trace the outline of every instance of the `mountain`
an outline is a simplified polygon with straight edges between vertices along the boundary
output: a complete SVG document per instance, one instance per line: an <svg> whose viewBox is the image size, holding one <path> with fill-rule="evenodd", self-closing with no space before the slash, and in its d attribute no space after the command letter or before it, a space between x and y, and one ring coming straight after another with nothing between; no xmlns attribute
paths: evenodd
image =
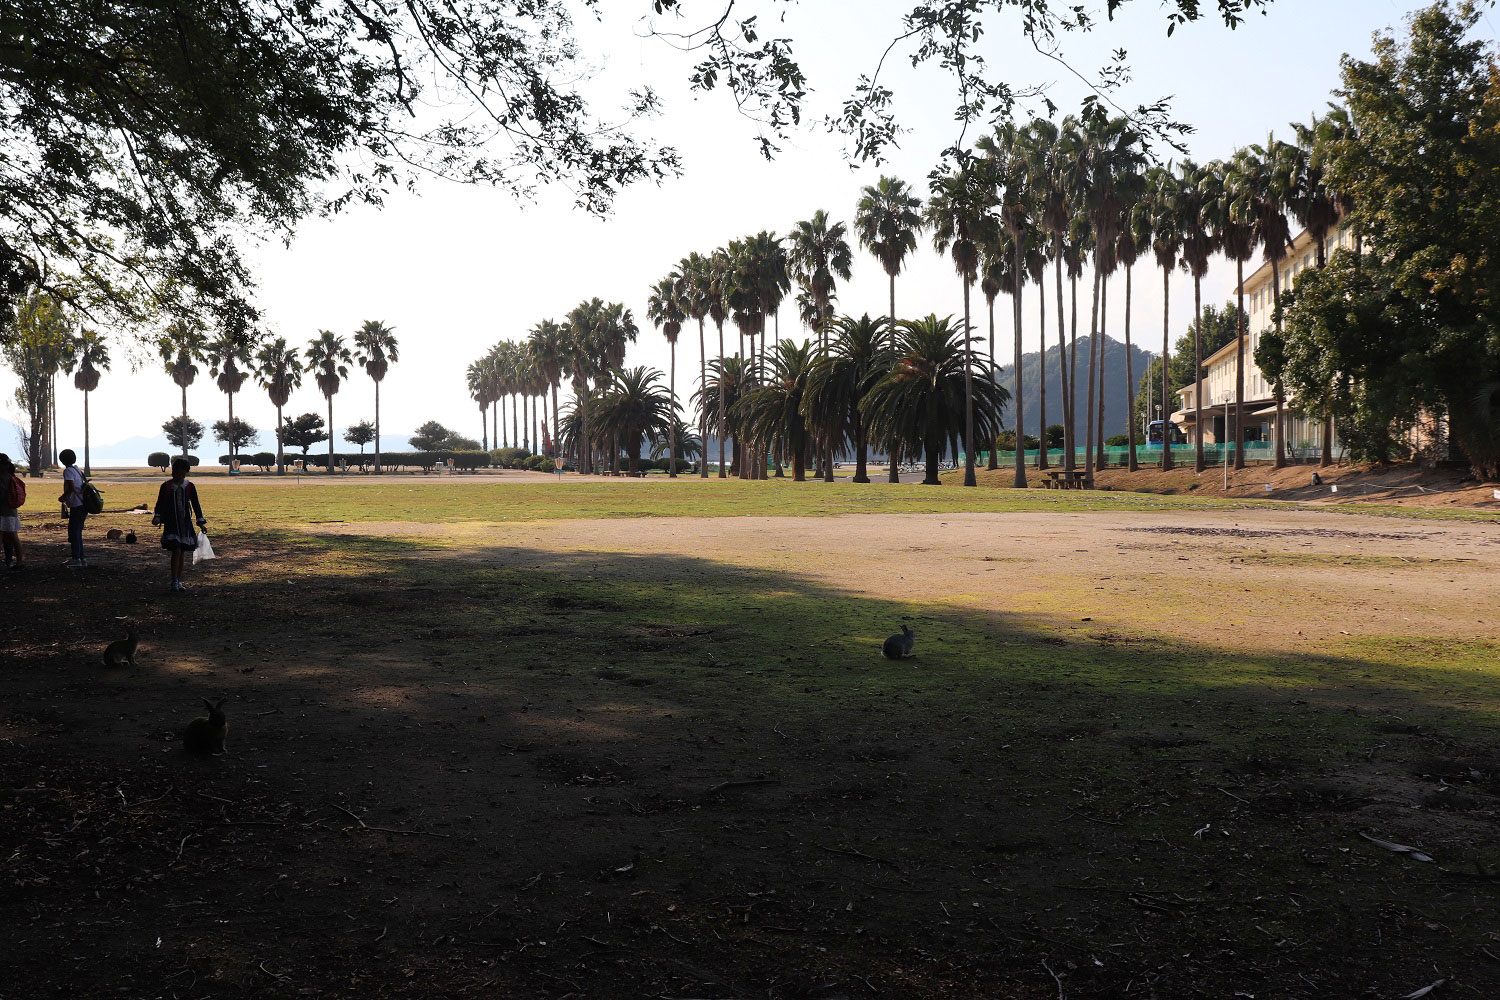
<svg viewBox="0 0 1500 1000"><path fill-rule="evenodd" d="M1124 344L1107 336L1104 340L1104 434L1106 438L1125 432L1127 427L1126 360ZM1025 430L1028 435L1037 436L1040 430L1040 374L1042 370L1042 356L1039 351L1023 355L1022 370L1023 413ZM1060 424L1063 416L1063 399L1058 347L1053 346L1046 353L1047 424ZM1078 395L1074 409L1080 449L1084 442L1083 413L1087 400L1087 384L1089 337L1081 334L1077 342L1078 371L1075 380ZM1133 374L1137 382L1146 370L1148 353L1132 344ZM1013 389L1012 364L1000 367L998 380L1008 391ZM1008 412L1007 426L1015 426Z"/></svg>
<svg viewBox="0 0 1500 1000"><path fill-rule="evenodd" d="M21 429L13 423L4 419L0 419L0 453L7 453L15 462L22 452L21 443Z"/></svg>

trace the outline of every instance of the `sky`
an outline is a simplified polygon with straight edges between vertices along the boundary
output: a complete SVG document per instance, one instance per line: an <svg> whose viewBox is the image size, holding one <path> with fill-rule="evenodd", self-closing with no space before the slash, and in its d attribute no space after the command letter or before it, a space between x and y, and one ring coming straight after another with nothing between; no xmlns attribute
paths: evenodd
<svg viewBox="0 0 1500 1000"><path fill-rule="evenodd" d="M580 40L598 75L586 85L601 114L617 105L625 88L645 81L660 91L666 110L642 130L679 150L685 167L680 179L626 189L607 219L575 210L565 189L547 189L527 203L502 190L431 181L414 194L395 194L379 209L363 207L300 225L291 244L261 243L250 248L259 302L271 333L303 345L323 328L350 335L367 318L394 326L401 353L381 389L382 423L389 449L425 420L438 420L478 439L480 417L463 384L466 365L499 340L520 340L541 319L558 318L586 297L623 302L632 309L642 332L626 363L667 369L669 349L644 315L647 290L691 250L704 252L761 229L785 232L820 208L849 223L861 187L892 173L922 191L941 151L956 139L948 81L937 66L914 71L900 58L887 63L901 121L912 129L885 165L851 165L844 137L825 133L816 123L836 108L895 35L910 0L810 0L787 8L783 24L763 23L763 33L789 36L813 88L800 129L771 163L759 156L755 124L737 114L727 94L694 95L685 84L691 59L643 36L635 13L649 5L616 1L602 23L580 22ZM1273 133L1291 140L1290 121L1308 121L1337 87L1340 55L1368 56L1372 36L1424 4L1408 0L1277 0L1234 32L1212 18L1180 29L1169 40L1159 3L1139 0L1092 35L1065 38L1066 55L1080 69L1102 66L1113 48L1127 49L1133 78L1116 99L1128 107L1170 96L1173 116L1197 127L1185 142L1195 160L1217 159ZM154 437L180 404L176 387L145 350L117 341L115 366L90 399L95 449L134 437ZM996 20L982 43L992 70L1018 86L1042 84L1063 112L1076 109L1086 91L1063 68L1036 55L1011 21ZM950 264L925 241L897 284L897 309L902 315L962 314L961 285ZM887 278L874 258L856 249L853 278L837 291L842 312L884 314ZM1141 268L1131 315L1133 341L1159 349L1163 323L1159 271ZM373 416L373 385L359 372L334 399L334 425L340 429ZM260 447L274 450L274 409L251 382L236 399L236 414L261 429ZM189 411L206 425L225 416L225 399L205 373L189 391ZM59 392L60 442L76 446L82 435L82 397L67 383ZM687 398L699 368L695 327L678 340L678 396ZM1191 319L1191 283L1176 275L1169 318L1174 341ZM1224 302L1234 291L1234 267L1220 259L1204 283L1204 302ZM0 369L0 416L19 424L12 373ZM287 411L326 413L326 404L309 379ZM1025 350L1040 346L1034 293L1025 305ZM1124 296L1111 295L1110 336L1122 338ZM780 317L782 335L803 336L790 299ZM1010 356L1009 308L1000 300L1001 352ZM214 456L224 449L205 443L199 453ZM1493 14L1480 27L1493 34Z"/></svg>

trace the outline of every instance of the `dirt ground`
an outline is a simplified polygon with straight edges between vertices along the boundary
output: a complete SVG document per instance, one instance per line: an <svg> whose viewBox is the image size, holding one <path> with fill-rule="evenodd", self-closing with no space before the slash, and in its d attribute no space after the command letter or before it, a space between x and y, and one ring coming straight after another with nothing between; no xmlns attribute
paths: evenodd
<svg viewBox="0 0 1500 1000"><path fill-rule="evenodd" d="M1397 997L1444 980L1437 995L1492 997L1500 987L1500 849L1492 836L1500 813L1500 531L1492 524L1294 511L891 515L303 525L216 534L224 558L191 575L188 595L166 594L159 549L104 545L88 573L38 566L0 579L0 997L772 997ZM229 698L229 754L201 761L182 756L177 734L203 696ZM139 667L109 671L97 655L128 619L142 625ZM879 641L905 621L919 633L915 660L881 660Z"/></svg>

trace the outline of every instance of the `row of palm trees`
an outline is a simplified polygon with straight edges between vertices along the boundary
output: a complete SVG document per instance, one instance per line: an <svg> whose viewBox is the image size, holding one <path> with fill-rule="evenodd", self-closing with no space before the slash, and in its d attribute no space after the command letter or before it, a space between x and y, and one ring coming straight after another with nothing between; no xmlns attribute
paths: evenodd
<svg viewBox="0 0 1500 1000"><path fill-rule="evenodd" d="M213 336L198 322L188 319L170 322L155 346L166 370L181 390L182 424L187 426L187 390L196 380L201 365L207 366L219 389L227 395L229 426L234 426L234 398L252 375L276 408L277 473L286 471L282 443L283 410L305 374L311 375L328 406L328 473L334 472L333 398L350 376L350 365L359 364L375 386L375 470L381 470L380 417L380 387L392 364L400 360L393 328L380 321L367 321L349 338L321 329L301 352L283 337L265 338L248 329L225 330Z"/></svg>
<svg viewBox="0 0 1500 1000"><path fill-rule="evenodd" d="M1130 355L1134 266L1149 254L1163 276L1163 355L1170 349L1169 309L1173 271L1181 269L1193 280L1195 330L1201 326L1201 283L1215 254L1222 253L1237 265L1241 327L1237 351L1236 405L1243 412L1246 335L1243 304L1244 265L1260 251L1273 268L1273 295L1282 296L1280 264L1292 241L1293 220L1312 233L1322 267L1327 236L1350 206L1327 182L1323 166L1334 143L1350 141L1354 133L1346 112L1332 107L1328 115L1294 128L1296 143L1269 139L1209 163L1152 164L1142 135L1125 119L1096 114L1005 126L980 140L954 171L933 176L925 202L901 179L886 177L862 190L855 212L854 237L889 276L889 309L884 326L892 350L906 327L897 319L896 280L925 235L951 260L963 288L962 351L976 363L964 372L963 430L966 484L975 484L974 443L987 440L974 400L974 376L996 377L994 302L1001 293L1011 296L1015 342L1011 376L1017 441L1024 440L1021 338L1023 292L1035 284L1045 352L1048 270L1053 284L1066 467L1074 469L1082 436L1085 481L1104 465L1103 386L1110 281L1124 273L1127 404L1132 410L1136 382ZM676 341L686 325L696 322L699 336L698 434L705 441L711 426L719 442L719 476L727 475L724 448L734 438L735 466L745 468L730 417L738 400L795 372L811 380L814 363L831 360L838 284L851 276L853 254L846 226L820 211L783 237L763 231L706 254L691 253L649 290L646 314L671 346L667 399L677 414ZM816 333L815 348L804 367L795 349L780 354L779 308L795 286L801 319ZM589 384L610 384L610 354L583 349L592 366L569 371L586 417ZM528 364L514 359L498 367L512 396L545 381L553 387L555 427L557 376L528 375ZM810 440L822 476L832 479L832 454L846 443L825 420ZM1078 359L1078 284L1091 264L1087 359ZM977 352L970 293L977 282L989 314L988 358ZM1197 470L1205 466L1201 391L1195 394L1194 450ZM852 434L874 438L896 457L903 443L862 424ZM1134 423L1127 427L1127 464L1139 467ZM575 327L569 322L540 325L568 341ZM717 356L709 355L705 326L711 320L717 332ZM1244 467L1243 433L1234 434L1234 464ZM723 339L726 318L738 329L732 354ZM1045 381L1038 388L1042 428L1048 425ZM469 387L484 407L495 393L480 394L473 368ZM1081 428L1077 426L1080 369L1085 375ZM1025 463L1016 462L1015 486L1026 485ZM1277 464L1285 464L1284 434L1278 433ZM1196 371L1202 372L1202 346L1195 333ZM1278 428L1284 419L1282 393L1277 387ZM1163 367L1163 399L1173 395ZM1172 467L1171 449L1163 448L1161 462ZM617 347L635 339L634 324ZM1044 448L1036 467L1048 467ZM1064 272L1072 294L1064 300ZM776 335L768 350L767 325Z"/></svg>

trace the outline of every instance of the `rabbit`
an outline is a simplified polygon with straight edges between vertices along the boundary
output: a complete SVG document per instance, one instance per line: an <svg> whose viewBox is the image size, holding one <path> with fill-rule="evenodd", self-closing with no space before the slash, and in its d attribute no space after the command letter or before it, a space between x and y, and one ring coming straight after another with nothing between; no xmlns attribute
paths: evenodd
<svg viewBox="0 0 1500 1000"><path fill-rule="evenodd" d="M106 533L106 539L110 541L119 541L123 539L123 532L117 528L111 528Z"/></svg>
<svg viewBox="0 0 1500 1000"><path fill-rule="evenodd" d="M124 540L126 544L137 544L137 535L132 531L128 531Z"/></svg>
<svg viewBox="0 0 1500 1000"><path fill-rule="evenodd" d="M201 755L215 755L224 753L227 728L227 722L222 709L225 699L221 699L216 703L201 699L208 710L208 717L193 719L183 732L183 748L186 753Z"/></svg>
<svg viewBox="0 0 1500 1000"><path fill-rule="evenodd" d="M135 657L138 646L138 633L135 624L127 624L125 639L116 640L108 644L103 653L103 664L108 667L117 667L125 665L136 667Z"/></svg>
<svg viewBox="0 0 1500 1000"><path fill-rule="evenodd" d="M902 631L889 637L883 642L882 655L889 659L900 659L913 657L916 632L903 624L901 627Z"/></svg>

